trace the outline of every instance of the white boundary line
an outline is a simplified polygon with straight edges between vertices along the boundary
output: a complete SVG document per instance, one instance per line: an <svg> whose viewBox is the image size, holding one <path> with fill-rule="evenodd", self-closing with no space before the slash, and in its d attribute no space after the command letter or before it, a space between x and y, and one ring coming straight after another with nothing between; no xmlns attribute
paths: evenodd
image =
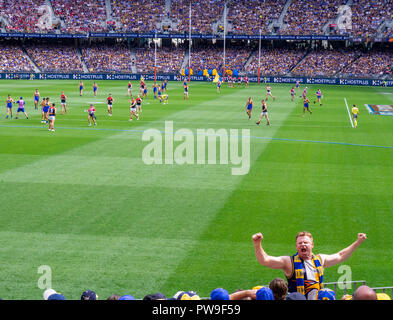
<svg viewBox="0 0 393 320"><path fill-rule="evenodd" d="M347 101L345 97L344 98L344 99L348 113L348 114L352 128L354 128L354 126L351 115L349 109Z"/></svg>

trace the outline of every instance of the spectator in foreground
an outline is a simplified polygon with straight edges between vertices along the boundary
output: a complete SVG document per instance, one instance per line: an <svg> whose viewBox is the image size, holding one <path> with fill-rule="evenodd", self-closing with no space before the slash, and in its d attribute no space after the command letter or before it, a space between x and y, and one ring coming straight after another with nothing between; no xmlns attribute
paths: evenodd
<svg viewBox="0 0 393 320"><path fill-rule="evenodd" d="M268 255L262 248L261 243L263 236L261 233L253 234L252 239L255 250L256 258L261 265L274 269L282 269L288 281L288 292L300 292L309 300L316 300L318 291L322 288L323 278L323 269L330 267L340 263L348 259L358 247L366 238L366 234L359 233L356 241L346 248L334 254L329 255L325 254L314 255L312 252L314 246L312 234L308 232L299 232L296 237L296 248L297 252L292 256L282 256L276 257Z"/></svg>
<svg viewBox="0 0 393 320"><path fill-rule="evenodd" d="M377 300L377 295L375 291L369 287L365 285L362 285L354 291L352 298L352 300Z"/></svg>
<svg viewBox="0 0 393 320"><path fill-rule="evenodd" d="M279 278L275 278L269 283L269 287L272 291L273 292L274 300L285 300L288 290L287 282L283 279Z"/></svg>
<svg viewBox="0 0 393 320"><path fill-rule="evenodd" d="M90 290L87 290L83 292L81 296L81 300L98 300L98 296L94 291Z"/></svg>

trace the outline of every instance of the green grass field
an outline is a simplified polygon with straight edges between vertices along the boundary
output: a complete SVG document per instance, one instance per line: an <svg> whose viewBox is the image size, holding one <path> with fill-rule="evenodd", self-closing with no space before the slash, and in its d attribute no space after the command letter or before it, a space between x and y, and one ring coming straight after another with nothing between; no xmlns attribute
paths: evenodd
<svg viewBox="0 0 393 320"><path fill-rule="evenodd" d="M335 253L355 241L358 232L366 232L368 238L345 264L351 267L353 280L365 280L372 287L393 285L392 236L393 214L393 117L370 115L363 104L393 104L393 89L343 86L320 86L324 97L322 106L311 103L313 114L302 117L302 101L297 96L295 102L290 101L290 85L272 84L272 92L277 99L268 103L271 126L255 125L260 113L260 101L266 93L264 85L251 84L249 88L228 88L225 84L220 95L212 83L190 83L190 101L183 101L182 83L168 83L169 105L161 105L151 97L152 82L148 83L150 96L144 102L140 120L129 122L127 81L99 81L98 97L94 97L91 88L93 82L85 81L85 95L79 96L78 81L4 81L0 85L1 106L0 113L0 230L1 240L0 297L4 299L42 299L42 290L37 286L41 276L37 269L44 265L51 267L51 286L70 299L79 299L82 291L89 289L96 291L102 300L113 294L131 294L140 300L146 294L161 291L169 297L180 290L193 290L205 298L214 288L223 287L229 291L267 284L275 277L285 277L281 271L268 269L259 265L255 258L251 235L259 231L264 234L263 246L267 253L275 256L295 254L295 233L306 230L314 234L314 253ZM146 165L142 160L142 151L148 143L141 140L144 130L153 128L163 131L165 119L173 121L175 129L250 129L250 172L246 175L231 175L231 165L207 165ZM58 113L54 133L48 132L47 126L40 123L41 113L32 106L34 88L57 103ZM23 96L27 102L28 121L21 113L19 119L5 119L5 100L8 93L15 99ZM358 129L351 126L344 99L360 108ZM97 110L98 127L87 127L87 110L89 102L94 102ZM325 270L325 282L334 282L340 278L339 265ZM69 115L60 116L60 91L68 96ZM253 119L248 121L244 107L249 95L254 99ZM107 117L105 101L108 93L114 95L113 117ZM313 100L318 86L309 85L309 95ZM139 85L133 81L134 93Z"/></svg>

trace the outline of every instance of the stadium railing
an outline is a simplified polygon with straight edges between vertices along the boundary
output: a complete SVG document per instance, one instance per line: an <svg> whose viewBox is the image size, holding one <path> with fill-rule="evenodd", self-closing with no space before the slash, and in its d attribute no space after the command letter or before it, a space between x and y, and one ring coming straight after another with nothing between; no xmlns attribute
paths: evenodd
<svg viewBox="0 0 393 320"><path fill-rule="evenodd" d="M366 285L366 281L364 280L355 280L357 281L338 282L332 282L324 283L324 286L330 289L330 288L328 287L333 286L333 289L332 289L336 294L338 290L336 289L342 289L344 292L344 294L347 294L348 289L355 291L359 285Z"/></svg>

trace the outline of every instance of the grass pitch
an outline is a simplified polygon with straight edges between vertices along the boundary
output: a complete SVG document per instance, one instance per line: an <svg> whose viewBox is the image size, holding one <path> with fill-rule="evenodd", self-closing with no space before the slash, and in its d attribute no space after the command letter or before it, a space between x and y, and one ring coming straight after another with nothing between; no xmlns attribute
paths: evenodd
<svg viewBox="0 0 393 320"><path fill-rule="evenodd" d="M223 287L229 291L267 284L275 277L285 278L281 271L268 269L259 265L255 258L251 235L262 231L264 238L262 244L267 253L273 255L295 254L295 234L306 229L314 234L314 253L335 253L355 241L358 232L367 233L368 238L345 264L351 267L352 280L366 280L369 286L391 286L393 282L391 254L393 243L390 233L393 222L392 174L393 170L393 117L369 115L364 104L393 104L393 89L343 86L308 86L313 114L302 117L302 102L300 89L294 102L290 100L290 85L271 84L276 101L267 100L271 126L256 125L260 112L260 101L266 94L265 85L252 84L247 88L228 88L225 83L219 95L213 83L190 83L190 101L184 101L182 83L172 82L168 84L169 105L162 105L152 98L152 83L148 81L149 95L144 101L139 121L129 122L129 107L127 94L127 81L99 81L98 97L93 96L92 81L85 81L84 95L79 97L78 81L39 81L5 80L1 82L0 95L3 100L0 111L0 231L2 242L0 250L0 297L4 299L42 299L42 290L38 285L51 279L50 285L69 299L79 299L83 290L90 289L96 291L102 300L113 294L131 294L140 300L146 294L161 291L169 297L180 290L193 290L206 298L214 288ZM251 153L249 174L241 176L231 175L230 165L146 165L142 160L142 152L147 143L141 140L144 130L154 128L164 132L164 120L173 121L174 129L250 129ZM57 104L58 110L54 133L48 132L47 126L40 123L41 113L33 108L33 93L36 88ZM23 96L26 102L29 119L5 119L5 100L8 93L15 99ZM351 126L344 99L351 105L356 103L360 110L358 129ZM91 102L95 103L98 127L88 127L86 110ZM335 282L343 275L337 266L325 270L325 282ZM60 96L62 90L68 97L68 115L60 115ZM255 103L251 122L246 118L245 103L250 95ZM106 110L106 96L110 93L114 96L113 117L108 117ZM317 88L323 90L323 107L313 103ZM50 266L50 279L47 272L39 273L40 266ZM139 84L133 82L134 95Z"/></svg>

